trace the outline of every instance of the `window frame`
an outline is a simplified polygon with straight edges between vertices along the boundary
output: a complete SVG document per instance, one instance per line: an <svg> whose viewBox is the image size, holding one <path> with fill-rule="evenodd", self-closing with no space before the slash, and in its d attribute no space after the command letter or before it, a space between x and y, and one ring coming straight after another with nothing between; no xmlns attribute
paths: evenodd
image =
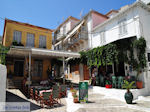
<svg viewBox="0 0 150 112"><path fill-rule="evenodd" d="M46 47L44 48L48 47L46 45L46 36L44 35L40 35L39 38L39 48L43 48ZM43 37L45 40L43 42ZM41 40L42 37L42 42L40 42ZM44 43L44 44L43 45L43 43ZM40 44L41 44L41 45L40 46Z"/></svg>
<svg viewBox="0 0 150 112"><path fill-rule="evenodd" d="M103 45L107 42L106 41L105 30L104 30L100 32L100 44Z"/></svg>
<svg viewBox="0 0 150 112"><path fill-rule="evenodd" d="M21 43L21 40L22 40L22 31L15 30L13 31L13 41L16 41L18 44ZM21 34L21 37L18 38L15 33L15 31L16 33L20 33ZM18 38L17 40L16 38ZM16 37L15 36L16 36ZM19 39L20 38L20 39ZM19 40L19 41L18 41Z"/></svg>
<svg viewBox="0 0 150 112"><path fill-rule="evenodd" d="M122 18L124 19L120 19L118 22L119 30L119 35L122 36L127 34L127 19L126 18Z"/></svg>
<svg viewBox="0 0 150 112"><path fill-rule="evenodd" d="M27 36L26 41L26 47L35 47L35 34L34 33L30 33L28 31L26 38ZM28 43L28 41L31 42L31 40L29 41L28 39L32 37L30 36L28 37L29 34L31 35L32 34L34 38L33 39L33 45L29 45L32 43Z"/></svg>

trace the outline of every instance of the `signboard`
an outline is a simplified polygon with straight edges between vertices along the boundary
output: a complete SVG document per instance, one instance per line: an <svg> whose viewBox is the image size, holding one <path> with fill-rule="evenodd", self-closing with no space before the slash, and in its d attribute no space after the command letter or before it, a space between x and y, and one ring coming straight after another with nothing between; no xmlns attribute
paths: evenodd
<svg viewBox="0 0 150 112"><path fill-rule="evenodd" d="M79 101L82 102L88 102L88 82L80 82L79 85Z"/></svg>

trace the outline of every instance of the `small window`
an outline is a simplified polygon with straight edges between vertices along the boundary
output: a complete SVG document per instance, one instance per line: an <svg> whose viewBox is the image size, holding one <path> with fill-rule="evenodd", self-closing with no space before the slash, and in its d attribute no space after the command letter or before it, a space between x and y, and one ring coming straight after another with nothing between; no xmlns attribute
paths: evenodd
<svg viewBox="0 0 150 112"><path fill-rule="evenodd" d="M127 33L127 30L126 19L123 19L118 22L119 26L119 35L123 35Z"/></svg>
<svg viewBox="0 0 150 112"><path fill-rule="evenodd" d="M66 32L66 26L67 25L63 26L63 33L65 36Z"/></svg>
<svg viewBox="0 0 150 112"><path fill-rule="evenodd" d="M39 40L39 48L46 48L46 36L40 35Z"/></svg>
<svg viewBox="0 0 150 112"><path fill-rule="evenodd" d="M150 62L150 53L148 53L148 62Z"/></svg>
<svg viewBox="0 0 150 112"><path fill-rule="evenodd" d="M34 47L34 34L28 33L27 34L27 39L26 46L30 47Z"/></svg>
<svg viewBox="0 0 150 112"><path fill-rule="evenodd" d="M104 44L106 41L105 36L105 32L103 30L100 34L100 44Z"/></svg>
<svg viewBox="0 0 150 112"><path fill-rule="evenodd" d="M16 41L18 44L21 43L22 33L21 31L16 31L16 29L13 33L13 41Z"/></svg>

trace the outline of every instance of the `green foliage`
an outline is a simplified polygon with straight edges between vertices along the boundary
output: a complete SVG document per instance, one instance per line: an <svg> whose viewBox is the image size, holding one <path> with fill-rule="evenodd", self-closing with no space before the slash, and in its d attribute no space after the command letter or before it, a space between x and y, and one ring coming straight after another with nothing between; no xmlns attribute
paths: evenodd
<svg viewBox="0 0 150 112"><path fill-rule="evenodd" d="M5 59L6 55L9 50L9 47L4 47L4 46L0 44L0 64L4 64L4 66L6 62Z"/></svg>
<svg viewBox="0 0 150 112"><path fill-rule="evenodd" d="M106 81L106 85L110 85L111 83L111 81L107 80Z"/></svg>
<svg viewBox="0 0 150 112"><path fill-rule="evenodd" d="M146 67L146 59L145 54L146 46L146 42L144 38L142 36L139 40L135 40L133 44L133 45L137 50L137 55L138 53L137 58L138 56L137 63L136 70L140 72L140 71Z"/></svg>
<svg viewBox="0 0 150 112"><path fill-rule="evenodd" d="M98 47L83 53L84 52L80 53L81 55L81 60L84 60L85 63L83 64L86 64L90 67L94 66L98 67L102 65L102 66L109 65L110 65L114 62L118 62L117 57L118 53L116 49L116 45L114 44L108 44L108 45L100 47Z"/></svg>
<svg viewBox="0 0 150 112"><path fill-rule="evenodd" d="M108 44L107 45L95 48L88 51L83 52L85 51L80 52L81 56L80 59L73 59L68 62L70 63L77 64L81 62L82 63L88 65L90 67L94 66L98 68L101 66L112 65L110 64L114 63L118 64L120 62L124 62L132 66L134 70L139 71L139 72L143 70L146 66L146 59L145 54L146 42L144 38L142 36L139 40L129 39L125 39L121 40ZM134 53L135 49L137 51L137 55L138 59L136 59L135 55L134 57Z"/></svg>
<svg viewBox="0 0 150 112"><path fill-rule="evenodd" d="M80 62L84 64L87 64L87 53L82 51L80 52L79 52L81 56L80 57Z"/></svg>
<svg viewBox="0 0 150 112"><path fill-rule="evenodd" d="M13 41L12 44L12 46L25 46L20 42L21 43L17 43L17 41Z"/></svg>
<svg viewBox="0 0 150 112"><path fill-rule="evenodd" d="M124 83L122 87L127 89L128 90L134 88L135 88L137 87L132 85L136 82L134 81L133 80L130 84L127 80L124 80Z"/></svg>

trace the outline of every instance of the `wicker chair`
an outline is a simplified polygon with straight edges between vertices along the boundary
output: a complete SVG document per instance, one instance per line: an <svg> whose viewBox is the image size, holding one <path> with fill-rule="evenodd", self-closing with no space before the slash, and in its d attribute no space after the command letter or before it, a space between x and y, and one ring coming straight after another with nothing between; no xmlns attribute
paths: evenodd
<svg viewBox="0 0 150 112"><path fill-rule="evenodd" d="M33 101L34 97L33 90L31 87L30 92L30 97Z"/></svg>
<svg viewBox="0 0 150 112"><path fill-rule="evenodd" d="M40 106L43 107L44 107L44 105L50 106L50 108L53 104L50 97L51 97L51 92L43 92L41 96L39 98L40 102Z"/></svg>
<svg viewBox="0 0 150 112"><path fill-rule="evenodd" d="M60 94L61 98L64 97L68 96L67 95L67 86L65 85L61 85L60 88Z"/></svg>

